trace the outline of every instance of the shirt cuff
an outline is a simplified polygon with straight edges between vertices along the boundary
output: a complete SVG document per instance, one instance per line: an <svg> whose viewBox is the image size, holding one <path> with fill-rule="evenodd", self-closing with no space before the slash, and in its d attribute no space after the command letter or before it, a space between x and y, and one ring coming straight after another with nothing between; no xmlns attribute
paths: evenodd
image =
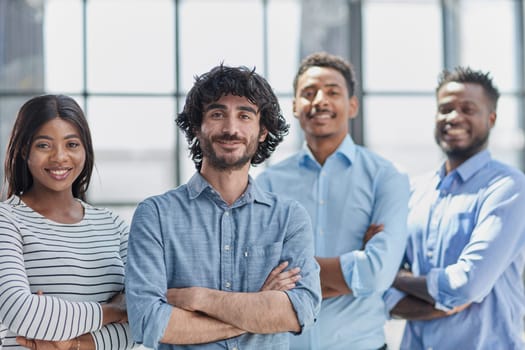
<svg viewBox="0 0 525 350"><path fill-rule="evenodd" d="M435 268L430 270L426 277L426 281L428 293L431 295L435 302L434 308L443 311L448 311L452 310L452 308L445 306L442 302L439 291L439 279L441 274L445 270Z"/></svg>
<svg viewBox="0 0 525 350"><path fill-rule="evenodd" d="M353 272L355 264L355 258L353 251L341 255L339 258L341 268L344 280L347 285L349 289L351 289L355 297L355 290L353 289L358 289L357 286L360 285L358 276L354 276Z"/></svg>

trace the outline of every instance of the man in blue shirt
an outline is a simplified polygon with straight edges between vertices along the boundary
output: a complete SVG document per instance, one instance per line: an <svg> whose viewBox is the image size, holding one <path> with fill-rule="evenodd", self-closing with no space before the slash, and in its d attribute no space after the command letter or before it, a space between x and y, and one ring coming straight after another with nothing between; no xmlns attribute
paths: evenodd
<svg viewBox="0 0 525 350"><path fill-rule="evenodd" d="M468 68L459 67L451 71L443 71L437 89L437 112L435 122L435 140L446 156L445 162L436 172L415 180L409 206L408 228L409 232L405 265L396 278L394 287L385 294L392 315L408 319L400 348L413 350L426 349L525 349L523 340L525 299L522 277L525 259L525 176L519 171L492 159L487 148L490 130L496 123L496 110L499 93L488 74Z"/></svg>
<svg viewBox="0 0 525 350"><path fill-rule="evenodd" d="M301 64L294 80L294 92L293 111L304 132L306 143L301 151L278 164L269 168L257 178L257 182L263 187L278 194L298 200L307 210L313 222L316 257L321 267L321 281L323 300L319 319L314 327L298 336L291 336L291 348L299 350L316 349L338 349L367 350L385 348L384 326L387 316L382 296L384 292L391 284L400 265L406 243L406 220L409 189L407 176L398 172L391 163L366 149L355 144L349 134L349 120L357 115L358 107L354 77L350 64L339 57L324 53L315 53L305 58ZM366 231L373 224L383 225L373 232Z"/></svg>
<svg viewBox="0 0 525 350"><path fill-rule="evenodd" d="M308 213L297 203L261 190L248 175L250 165L262 163L282 140L288 129L276 97L267 82L252 70L242 67L233 68L221 65L200 76L188 94L183 112L178 115L177 124L185 132L197 171L188 183L164 194L146 199L137 208L131 224L126 271L126 291L129 320L135 341L148 347L162 349L289 349L287 332L300 333L313 324L319 310L321 299L319 267L314 258L312 231ZM296 269L284 271L287 265Z"/></svg>

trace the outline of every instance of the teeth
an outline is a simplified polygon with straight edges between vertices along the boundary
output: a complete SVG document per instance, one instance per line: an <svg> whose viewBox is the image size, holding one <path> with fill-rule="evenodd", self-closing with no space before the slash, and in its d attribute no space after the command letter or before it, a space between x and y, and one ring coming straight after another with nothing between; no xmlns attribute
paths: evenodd
<svg viewBox="0 0 525 350"><path fill-rule="evenodd" d="M50 174L51 173L54 175L60 176L65 174L69 171L67 170L50 170Z"/></svg>
<svg viewBox="0 0 525 350"><path fill-rule="evenodd" d="M323 113L321 114L316 114L312 116L312 118L319 119L330 119L331 117L331 115L327 113Z"/></svg>
<svg viewBox="0 0 525 350"><path fill-rule="evenodd" d="M463 134L467 133L466 132L466 131L462 129L449 129L445 131L446 133L446 134L450 135L455 136Z"/></svg>

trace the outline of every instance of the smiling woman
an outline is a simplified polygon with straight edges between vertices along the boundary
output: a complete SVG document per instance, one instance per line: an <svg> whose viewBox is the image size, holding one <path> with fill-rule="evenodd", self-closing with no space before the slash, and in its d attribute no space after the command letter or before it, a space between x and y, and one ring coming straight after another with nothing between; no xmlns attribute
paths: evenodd
<svg viewBox="0 0 525 350"><path fill-rule="evenodd" d="M1 344L12 349L28 347L34 350L51 347L59 349L124 349L134 346L128 327L125 300L123 293L124 268L127 252L128 227L124 221L106 209L95 208L85 202L85 193L88 187L94 163L94 155L89 128L82 110L72 98L61 95L45 95L32 98L21 107L12 131L6 158L5 174L9 198L0 204L0 269L0 324Z"/></svg>

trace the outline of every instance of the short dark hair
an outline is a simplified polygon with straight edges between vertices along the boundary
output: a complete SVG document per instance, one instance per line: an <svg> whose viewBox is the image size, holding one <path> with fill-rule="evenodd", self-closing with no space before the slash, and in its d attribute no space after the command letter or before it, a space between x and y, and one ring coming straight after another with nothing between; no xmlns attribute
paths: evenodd
<svg viewBox="0 0 525 350"><path fill-rule="evenodd" d="M269 157L288 132L289 127L281 111L277 98L268 82L255 72L255 68L251 69L244 66L230 67L222 64L215 67L208 72L196 77L194 85L187 95L185 105L182 112L177 115L176 122L180 129L184 132L189 145L191 155L196 167L200 172L203 155L200 143L196 136L196 132L201 128L205 105L218 100L223 96L230 95L245 97L252 103L257 106L260 114L260 125L267 130L268 134L264 142L259 143L256 153L251 160L252 165L260 164Z"/></svg>
<svg viewBox="0 0 525 350"><path fill-rule="evenodd" d="M33 177L28 168L27 161L33 137L44 124L53 119L58 118L71 123L77 128L86 154L85 164L80 174L72 186L73 197L85 200L85 194L88 189L94 164L94 154L89 126L81 108L73 98L63 95L43 95L32 98L23 104L19 111L13 127L8 145L4 167L5 171L5 181L8 185L7 196L21 195L31 188L33 184Z"/></svg>
<svg viewBox="0 0 525 350"><path fill-rule="evenodd" d="M294 79L293 83L294 95L297 93L297 87L300 76L307 70L312 67L323 67L335 69L342 74L346 82L349 97L354 96L356 88L356 83L354 69L353 65L342 57L323 52L318 52L309 55L302 60Z"/></svg>
<svg viewBox="0 0 525 350"><path fill-rule="evenodd" d="M489 72L483 72L478 70L474 70L469 67L458 66L451 71L446 69L441 72L438 79L438 85L436 89L436 95L444 85L451 82L479 84L482 87L492 106L491 107L493 111L496 111L498 100L500 96L499 90L494 84Z"/></svg>

